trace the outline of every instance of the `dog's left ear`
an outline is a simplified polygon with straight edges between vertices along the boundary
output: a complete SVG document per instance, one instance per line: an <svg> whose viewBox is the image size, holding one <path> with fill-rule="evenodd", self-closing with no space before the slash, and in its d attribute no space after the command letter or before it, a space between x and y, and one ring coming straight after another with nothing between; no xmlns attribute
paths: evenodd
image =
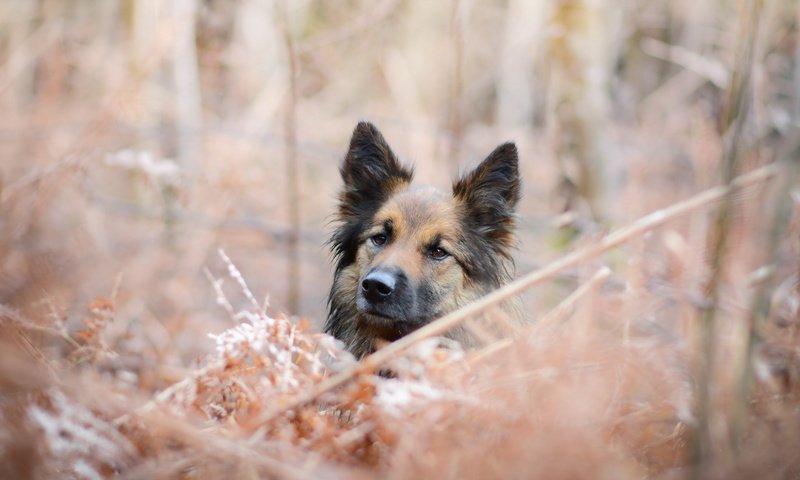
<svg viewBox="0 0 800 480"><path fill-rule="evenodd" d="M454 183L452 195L465 206L467 220L475 230L505 247L510 247L513 242L515 218L514 210L520 196L520 185L517 150L514 143L506 143L499 146L473 170Z"/></svg>

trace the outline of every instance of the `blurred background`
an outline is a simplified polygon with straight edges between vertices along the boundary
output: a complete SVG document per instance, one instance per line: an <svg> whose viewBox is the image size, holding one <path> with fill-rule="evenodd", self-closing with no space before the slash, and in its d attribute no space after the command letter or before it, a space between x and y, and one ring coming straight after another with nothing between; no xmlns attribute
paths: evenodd
<svg viewBox="0 0 800 480"><path fill-rule="evenodd" d="M112 342L127 342L126 351L148 350L161 363L173 354L189 359L213 347L204 334L231 326L209 279L227 276L217 250L225 250L259 298L268 296L271 312L304 318L320 329L333 268L326 242L340 182L337 169L357 120L375 122L404 162L416 165L417 181L447 189L455 176L476 164L498 144L512 139L519 146L525 189L521 204L517 273L528 272L572 246L719 183L727 96L749 20L740 2L729 0L446 0L340 0L235 0L3 0L0 7L0 301L35 319L50 319L64 325L80 323L86 305L99 297L113 298L117 319L109 331ZM766 163L800 124L800 12L796 0L762 1L752 62L752 96L740 141L749 167ZM533 311L551 301L546 291L525 299ZM222 285L233 303L246 301L230 279Z"/></svg>

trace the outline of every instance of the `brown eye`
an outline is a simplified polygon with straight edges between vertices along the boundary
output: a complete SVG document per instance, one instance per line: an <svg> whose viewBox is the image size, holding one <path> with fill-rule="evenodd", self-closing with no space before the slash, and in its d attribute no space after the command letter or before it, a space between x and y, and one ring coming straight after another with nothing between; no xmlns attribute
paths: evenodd
<svg viewBox="0 0 800 480"><path fill-rule="evenodd" d="M430 250L429 255L433 258L439 260L443 259L449 255L447 251L440 247L435 247Z"/></svg>
<svg viewBox="0 0 800 480"><path fill-rule="evenodd" d="M387 240L387 236L383 234L378 234L371 237L371 240L374 246L381 246L385 244Z"/></svg>

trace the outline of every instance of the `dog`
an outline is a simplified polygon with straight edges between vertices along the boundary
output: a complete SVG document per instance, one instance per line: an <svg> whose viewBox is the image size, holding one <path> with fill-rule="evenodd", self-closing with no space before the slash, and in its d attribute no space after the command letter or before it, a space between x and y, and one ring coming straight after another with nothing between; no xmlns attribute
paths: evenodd
<svg viewBox="0 0 800 480"><path fill-rule="evenodd" d="M343 183L335 219L336 227L329 242L335 262L334 280L329 295L325 332L344 342L349 351L359 358L375 351L382 343L393 341L509 282L515 272L511 253L515 244L515 208L521 196L517 149L514 143L504 143L491 152L477 167L454 182L450 194L432 188L412 186L413 169L402 165L379 130L372 123L362 122L356 126L340 171ZM457 328L446 335L460 342L470 343L465 329Z"/></svg>

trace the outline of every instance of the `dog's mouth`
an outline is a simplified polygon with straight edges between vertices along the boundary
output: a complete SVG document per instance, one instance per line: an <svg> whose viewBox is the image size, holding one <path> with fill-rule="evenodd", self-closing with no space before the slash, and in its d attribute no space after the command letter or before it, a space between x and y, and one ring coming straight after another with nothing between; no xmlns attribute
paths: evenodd
<svg viewBox="0 0 800 480"><path fill-rule="evenodd" d="M363 331L377 338L388 341L394 341L406 335L420 326L415 322L404 319L397 319L372 311L359 312L358 321Z"/></svg>

